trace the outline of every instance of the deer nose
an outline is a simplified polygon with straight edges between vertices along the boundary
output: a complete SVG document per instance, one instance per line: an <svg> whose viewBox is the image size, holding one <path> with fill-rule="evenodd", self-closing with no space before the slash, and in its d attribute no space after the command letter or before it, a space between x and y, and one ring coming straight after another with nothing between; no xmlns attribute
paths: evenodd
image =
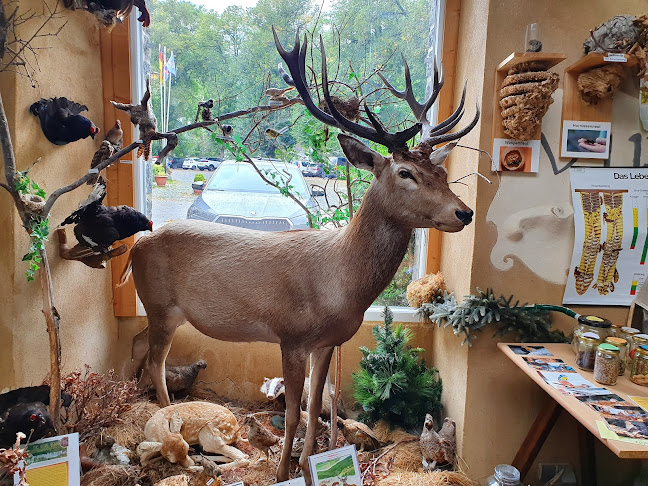
<svg viewBox="0 0 648 486"><path fill-rule="evenodd" d="M472 210L466 211L460 210L456 210L455 213L458 219L465 225L467 225L471 223L474 212Z"/></svg>

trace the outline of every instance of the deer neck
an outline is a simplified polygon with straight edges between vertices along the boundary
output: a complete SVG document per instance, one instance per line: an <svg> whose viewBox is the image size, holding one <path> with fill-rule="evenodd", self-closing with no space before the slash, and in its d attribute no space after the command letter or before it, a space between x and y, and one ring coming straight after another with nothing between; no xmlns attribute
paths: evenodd
<svg viewBox="0 0 648 486"><path fill-rule="evenodd" d="M360 207L350 223L343 230L341 241L343 256L348 272L344 284L349 296L353 297L353 307L359 307L364 312L374 301L393 278L406 252L413 229L405 227L386 217L384 208L377 190L371 185L368 190Z"/></svg>

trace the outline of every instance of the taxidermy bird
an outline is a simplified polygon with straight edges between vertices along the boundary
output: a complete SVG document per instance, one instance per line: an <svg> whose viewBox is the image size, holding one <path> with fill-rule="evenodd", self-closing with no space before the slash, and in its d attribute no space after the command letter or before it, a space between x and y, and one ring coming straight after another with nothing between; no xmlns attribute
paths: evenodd
<svg viewBox="0 0 648 486"><path fill-rule="evenodd" d="M45 405L41 402L35 402L31 403L20 403L11 407L0 416L0 446L8 446L15 442L17 433L22 431L30 442L40 439L55 431L52 419L47 410Z"/></svg>
<svg viewBox="0 0 648 486"><path fill-rule="evenodd" d="M107 133L100 147L95 153L91 162L91 169L96 167L112 156L115 153L119 151L123 148L123 132L121 127L121 123L118 119L115 124ZM91 185L95 185L100 178L98 174L87 181L86 184Z"/></svg>
<svg viewBox="0 0 648 486"><path fill-rule="evenodd" d="M345 438L349 444L354 444L360 448L359 451L369 450L371 451L380 448L380 442L372 430L366 425L351 419L346 419L338 418L338 423Z"/></svg>
<svg viewBox="0 0 648 486"><path fill-rule="evenodd" d="M221 124L221 129L224 136L231 136L233 132L233 128L232 126L227 124L223 124L222 126Z"/></svg>
<svg viewBox="0 0 648 486"><path fill-rule="evenodd" d="M268 452L271 447L278 444L280 439L262 425L254 415L248 415L243 424L249 426L248 436L248 440L251 445L264 453L267 460L268 456Z"/></svg>
<svg viewBox="0 0 648 486"><path fill-rule="evenodd" d="M195 381L200 371L206 369L207 365L206 361L200 360L190 365L178 366L166 366L166 381L168 392L173 393L183 393L189 390Z"/></svg>
<svg viewBox="0 0 648 486"><path fill-rule="evenodd" d="M105 186L97 185L90 195L88 199L81 204L79 209L74 212L62 222L61 226L76 223L74 230L78 243L70 252L74 257L84 257L91 253L102 253L108 250L114 242L131 236L140 231L152 230L152 222L143 214L128 206L104 206L102 202L105 196Z"/></svg>
<svg viewBox="0 0 648 486"><path fill-rule="evenodd" d="M434 422L431 415L427 413L420 439L420 445L423 458L423 465L426 470L434 470L440 464L454 464L456 447L455 426L455 422L449 418L445 418L444 423L441 429L438 433L434 430Z"/></svg>
<svg viewBox="0 0 648 486"><path fill-rule="evenodd" d="M28 403L39 402L49 406L49 399L50 389L49 385L36 386L24 387L16 389L0 394L0 416L11 407L20 403ZM63 406L68 408L71 403L72 398L69 394L61 391L61 398Z"/></svg>
<svg viewBox="0 0 648 486"><path fill-rule="evenodd" d="M130 13L134 5L140 10L140 15L137 20L142 23L143 27L148 27L150 24L150 15L147 8L145 0L64 0L63 3L65 7L72 10L79 9L87 10L95 15L103 25L110 27L114 26L117 21L122 22Z"/></svg>
<svg viewBox="0 0 648 486"><path fill-rule="evenodd" d="M284 96L285 94L286 93L295 88L292 86L282 89L271 87L267 89L266 88L265 94L270 97L271 100L280 97Z"/></svg>
<svg viewBox="0 0 648 486"><path fill-rule="evenodd" d="M30 112L39 118L42 130L47 139L52 143L58 145L65 145L71 142L86 138L89 136L93 138L100 130L93 122L79 113L89 110L86 106L74 102L62 97L56 97L47 99L43 98L34 103L30 107Z"/></svg>
<svg viewBox="0 0 648 486"><path fill-rule="evenodd" d="M132 123L139 127L139 137L142 142L137 152L137 157L143 156L147 161L150 156L152 142L157 133L157 120L153 112L151 100L150 79L146 79L146 90L139 104L124 104L111 101L114 107L129 113Z"/></svg>
<svg viewBox="0 0 648 486"><path fill-rule="evenodd" d="M271 128L267 128L265 131L266 136L275 139L287 132L287 130L291 127L287 126L279 130L278 130Z"/></svg>
<svg viewBox="0 0 648 486"><path fill-rule="evenodd" d="M123 147L123 132L120 120L117 120L115 124L106 134L104 139L110 142L114 147L115 151L120 151Z"/></svg>

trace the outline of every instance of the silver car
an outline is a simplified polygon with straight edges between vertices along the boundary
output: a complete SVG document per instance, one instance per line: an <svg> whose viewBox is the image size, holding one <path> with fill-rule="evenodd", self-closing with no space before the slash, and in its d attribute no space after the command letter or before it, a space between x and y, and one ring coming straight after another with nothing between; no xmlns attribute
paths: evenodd
<svg viewBox="0 0 648 486"><path fill-rule="evenodd" d="M198 219L252 229L267 231L281 231L308 228L308 219L304 210L292 199L280 193L279 189L266 183L249 163L228 160L221 163L208 182L202 193L189 208L187 214L187 219ZM315 212L317 206L312 193L297 166L276 161L255 160L255 165L266 174L267 179L273 180L272 173L277 181L290 179L291 191L311 212Z"/></svg>

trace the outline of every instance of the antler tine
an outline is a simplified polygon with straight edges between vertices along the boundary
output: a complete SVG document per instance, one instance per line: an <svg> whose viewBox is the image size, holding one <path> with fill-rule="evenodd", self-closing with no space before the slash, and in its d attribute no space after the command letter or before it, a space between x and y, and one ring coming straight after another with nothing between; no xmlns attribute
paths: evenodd
<svg viewBox="0 0 648 486"><path fill-rule="evenodd" d="M385 131L376 116L372 114L365 103L365 110L374 129L360 125L344 117L335 106L329 92L325 50L321 35L320 36L322 67L322 85L323 95L327 103L330 112L341 127L350 132L361 137L375 142L385 146L391 152L408 150L406 143L420 132L421 128L421 123L417 123L410 127L394 134Z"/></svg>
<svg viewBox="0 0 648 486"><path fill-rule="evenodd" d="M307 46L307 38L305 34L304 39L304 44L302 47L299 38L299 31L297 31L295 42L293 49L289 52L284 49L279 40L275 29L273 25L272 30L276 47L278 52L286 64L291 75L295 86L304 104L308 110L315 118L324 123L341 128L334 118L317 107L313 101L305 80L305 57Z"/></svg>
<svg viewBox="0 0 648 486"><path fill-rule="evenodd" d="M285 83L289 85L290 86L295 86L294 80L292 78L285 70L282 63L278 63L278 70Z"/></svg>
<svg viewBox="0 0 648 486"><path fill-rule="evenodd" d="M423 116L425 117L427 113L434 103L439 95L440 91L444 84L445 76L445 72L442 64L438 68L436 60L436 55L434 55L433 60L434 73L433 78L433 88L432 93L425 104L423 108Z"/></svg>
<svg viewBox="0 0 648 486"><path fill-rule="evenodd" d="M459 122L462 117L464 113L464 105L466 96L467 88L467 80L464 84L464 86L461 99L459 104L451 116L439 124L433 127L428 136L432 136L449 132Z"/></svg>
<svg viewBox="0 0 648 486"><path fill-rule="evenodd" d="M440 135L435 136L425 139L423 143L429 146L434 146L440 143L459 139L471 131L476 125L479 119L480 115L480 109L478 101L476 103L476 112L474 117L470 124L465 127L457 132L451 133L447 133Z"/></svg>

